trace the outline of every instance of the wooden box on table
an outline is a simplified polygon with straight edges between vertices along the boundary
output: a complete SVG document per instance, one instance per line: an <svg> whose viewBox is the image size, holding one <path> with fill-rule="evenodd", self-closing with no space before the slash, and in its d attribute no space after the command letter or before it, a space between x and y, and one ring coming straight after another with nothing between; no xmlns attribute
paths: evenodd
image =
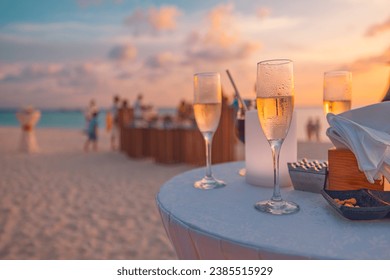
<svg viewBox="0 0 390 280"><path fill-rule="evenodd" d="M337 149L333 148L328 150L328 165L329 163L328 183L327 190L355 190L364 188L374 190L383 190L388 189L390 185L384 176L379 180L376 180L373 184L369 182L366 178L365 174L359 170L357 161L355 156L350 150L346 149Z"/></svg>

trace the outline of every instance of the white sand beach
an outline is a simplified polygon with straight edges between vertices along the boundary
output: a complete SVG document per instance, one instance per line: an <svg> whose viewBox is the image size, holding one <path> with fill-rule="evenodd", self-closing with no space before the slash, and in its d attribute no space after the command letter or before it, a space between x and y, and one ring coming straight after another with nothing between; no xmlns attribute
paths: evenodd
<svg viewBox="0 0 390 280"><path fill-rule="evenodd" d="M161 184L173 176L193 167L182 165L157 165L151 160L133 160L118 152L109 151L109 139L107 133L101 133L100 152L85 154L82 149L85 138L81 131L71 130L37 129L37 139L42 151L38 154L22 154L17 151L17 142L19 138L20 129L0 127L0 259L174 259L176 256L165 234L155 202L155 196Z"/></svg>
<svg viewBox="0 0 390 280"><path fill-rule="evenodd" d="M109 136L101 130L98 152L83 153L83 147L85 138L81 131L70 129L37 129L37 140L41 150L38 154L24 154L17 151L20 132L18 128L0 127L0 259L176 259L175 254L163 228L155 202L155 197L161 185L173 176L195 167L182 164L172 165L159 165L154 163L152 159L140 160L131 159L120 152L109 151ZM327 143L321 145L309 143L299 143L300 157L315 158L326 155Z"/></svg>

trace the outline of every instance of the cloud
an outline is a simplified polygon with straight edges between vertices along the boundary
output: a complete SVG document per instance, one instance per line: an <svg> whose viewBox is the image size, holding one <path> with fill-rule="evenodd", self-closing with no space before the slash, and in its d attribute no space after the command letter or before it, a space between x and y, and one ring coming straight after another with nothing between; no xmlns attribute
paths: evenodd
<svg viewBox="0 0 390 280"><path fill-rule="evenodd" d="M234 6L231 4L226 5L220 5L216 7L210 11L207 17L210 24L209 29L206 33L203 40L207 43L222 47L226 47L233 43L237 43L239 35L237 31L232 23L234 21L233 10Z"/></svg>
<svg viewBox="0 0 390 280"><path fill-rule="evenodd" d="M25 82L29 82L55 76L60 70L60 66L53 64L31 64L15 70L10 73L3 73L2 78L0 81L14 83Z"/></svg>
<svg viewBox="0 0 390 280"><path fill-rule="evenodd" d="M10 84L19 85L21 86L31 84L43 84L51 81L62 87L80 88L84 89L89 87L93 84L94 85L98 84L99 80L98 75L98 71L99 65L95 63L86 63L60 64L51 64L33 64L20 66L7 73L3 73L1 81Z"/></svg>
<svg viewBox="0 0 390 280"><path fill-rule="evenodd" d="M148 10L138 9L134 11L131 15L126 18L124 22L127 26L131 27L136 35L144 33L152 33L166 31L171 31L176 29L177 25L177 18L181 13L177 7L173 6L164 6L160 8L153 7Z"/></svg>
<svg viewBox="0 0 390 280"><path fill-rule="evenodd" d="M63 87L67 87L77 89L81 89L83 93L88 93L92 86L96 86L100 84L99 74L97 69L99 65L92 63L75 63L77 64L64 65L60 71L56 74L56 80L59 86ZM84 90L87 89L87 91Z"/></svg>
<svg viewBox="0 0 390 280"><path fill-rule="evenodd" d="M390 16L388 19L381 23L370 26L367 30L364 36L371 37L383 32L388 31L390 30Z"/></svg>
<svg viewBox="0 0 390 280"><path fill-rule="evenodd" d="M161 53L151 56L146 60L145 65L151 68L159 68L170 67L170 66L178 64L180 61L178 57L172 53L170 52L161 52Z"/></svg>
<svg viewBox="0 0 390 280"><path fill-rule="evenodd" d="M15 107L25 104L36 104L37 107L79 107L87 103L90 98L97 98L100 105L111 100L110 94L118 88L115 76L118 67L115 63L99 62L83 62L79 63L53 64L48 63L36 64L0 64L0 99L4 101L0 105Z"/></svg>
<svg viewBox="0 0 390 280"><path fill-rule="evenodd" d="M186 43L187 47L186 53L190 60L203 60L219 62L237 59L244 59L248 57L256 51L260 49L260 43L258 42L243 39L239 29L237 29L236 18L234 14L234 8L232 4L227 4L223 5L219 5L209 12L206 18L207 26L204 32L193 30L187 37Z"/></svg>
<svg viewBox="0 0 390 280"><path fill-rule="evenodd" d="M346 68L352 71L367 71L371 69L374 65L390 65L390 45L384 52L378 55L367 57L361 58L347 65L346 64Z"/></svg>
<svg viewBox="0 0 390 280"><path fill-rule="evenodd" d="M171 30L176 29L176 18L180 13L178 9L176 7L172 6L166 6L168 7L163 7L159 10L155 8L151 8L149 11L149 19L152 26L157 30Z"/></svg>
<svg viewBox="0 0 390 280"><path fill-rule="evenodd" d="M131 45L120 45L113 47L110 51L108 55L110 59L118 61L132 61L136 58L137 54L137 49L135 46Z"/></svg>
<svg viewBox="0 0 390 280"><path fill-rule="evenodd" d="M259 43L249 42L243 42L234 47L226 48L216 48L212 46L197 48L198 49L192 48L187 51L187 55L193 60L199 60L199 59L211 62L220 62L241 59L246 59L256 51L260 49L261 45Z"/></svg>
<svg viewBox="0 0 390 280"><path fill-rule="evenodd" d="M261 19L262 20L266 19L267 18L268 18L271 13L271 10L270 9L265 7L260 7L262 8L258 8L256 12L257 17Z"/></svg>

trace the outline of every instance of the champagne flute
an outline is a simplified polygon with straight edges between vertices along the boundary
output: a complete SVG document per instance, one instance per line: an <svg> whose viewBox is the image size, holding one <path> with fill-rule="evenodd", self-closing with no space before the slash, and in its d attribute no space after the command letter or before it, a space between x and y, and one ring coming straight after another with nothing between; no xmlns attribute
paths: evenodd
<svg viewBox="0 0 390 280"><path fill-rule="evenodd" d="M335 114L339 114L343 112L351 109L352 82L352 73L348 71L330 71L324 73L323 96L323 101L325 114L331 113Z"/></svg>
<svg viewBox="0 0 390 280"><path fill-rule="evenodd" d="M293 114L294 104L294 92L293 65L292 61L287 59L263 60L257 64L257 108L259 120L263 131L271 147L273 159L274 179L274 186L273 195L270 200L260 201L255 204L255 208L260 211L277 215L290 214L299 211L299 207L296 203L283 200L280 193L279 178L279 155L282 144L288 132Z"/></svg>
<svg viewBox="0 0 390 280"><path fill-rule="evenodd" d="M212 140L215 132L219 124L221 113L222 103L221 105L222 97L220 78L220 74L215 72L209 72L205 73L199 73L194 75L194 114L197 125L205 140L206 148L206 176L193 184L195 188L204 189L212 189L222 187L226 185L223 181L215 179L212 174L211 167L211 156Z"/></svg>

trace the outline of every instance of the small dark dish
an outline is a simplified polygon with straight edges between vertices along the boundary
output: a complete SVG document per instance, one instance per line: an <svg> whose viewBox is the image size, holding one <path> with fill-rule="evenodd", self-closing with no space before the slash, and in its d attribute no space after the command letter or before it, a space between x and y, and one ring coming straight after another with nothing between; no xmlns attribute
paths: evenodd
<svg viewBox="0 0 390 280"><path fill-rule="evenodd" d="M390 205L390 191L381 191L371 190L367 190L369 194L370 194L375 197L379 200L386 204ZM387 216L388 217L390 217L390 211Z"/></svg>
<svg viewBox="0 0 390 280"><path fill-rule="evenodd" d="M369 220L385 218L390 212L390 204L383 201L370 193L366 189L356 190L335 191L325 189L320 192L333 208L343 216L351 220ZM353 198L355 198L359 207L350 207L338 204L334 199L337 199L343 200Z"/></svg>
<svg viewBox="0 0 390 280"><path fill-rule="evenodd" d="M381 191L371 190L367 190L368 193L373 196L385 203L389 205L390 205L390 191Z"/></svg>

